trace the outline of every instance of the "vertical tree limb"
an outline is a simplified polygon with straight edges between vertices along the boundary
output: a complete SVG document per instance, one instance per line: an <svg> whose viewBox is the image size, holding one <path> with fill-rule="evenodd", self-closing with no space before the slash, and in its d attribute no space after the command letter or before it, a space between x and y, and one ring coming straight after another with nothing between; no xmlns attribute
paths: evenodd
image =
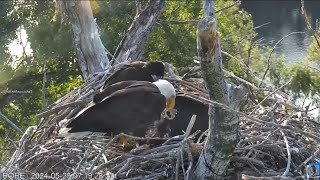
<svg viewBox="0 0 320 180"><path fill-rule="evenodd" d="M9 119L4 115L0 112L0 118L4 120L5 121L10 125L21 134L23 134L23 131Z"/></svg>
<svg viewBox="0 0 320 180"><path fill-rule="evenodd" d="M143 54L144 46L158 18L162 13L165 9L166 5L164 0L149 0L145 8L141 12L138 8L137 14L128 31L118 46L114 54L118 62L120 63L125 61L131 59L132 61L141 60ZM138 1L137 5L139 9L141 6L140 2Z"/></svg>
<svg viewBox="0 0 320 180"><path fill-rule="evenodd" d="M222 61L220 45L217 28L217 22L214 11L215 0L205 0L204 3L205 18L199 21L197 28L197 47L202 73L211 99L218 102L226 105L234 109L238 110L241 97L244 97L240 88L234 88L226 85L222 68ZM225 110L219 107L215 107L209 106L209 135L202 153L192 175L192 179L198 180L199 179L222 179L226 174L226 170L233 152L237 144L238 136L239 119L236 114Z"/></svg>
<svg viewBox="0 0 320 180"><path fill-rule="evenodd" d="M317 29L317 27L315 31L312 27L312 23L310 21L310 17L309 17L304 5L304 0L301 0L301 14L304 16L307 27L309 30L310 31L311 31L316 41L319 48L320 48L320 42L319 37L320 39L320 34Z"/></svg>
<svg viewBox="0 0 320 180"><path fill-rule="evenodd" d="M105 51L105 48L100 38L95 20L94 20L90 4L90 1L86 0L81 1L71 0L62 0L58 2L62 11L66 18L70 19L72 26L74 34L74 42L79 62L80 67L85 80L86 81L91 77L89 76L99 72L104 71L110 68L109 60Z"/></svg>
<svg viewBox="0 0 320 180"><path fill-rule="evenodd" d="M42 89L42 93L43 109L41 110L46 111L47 107L46 92L46 84L47 80L46 69L46 61L43 68L44 75L43 73Z"/></svg>

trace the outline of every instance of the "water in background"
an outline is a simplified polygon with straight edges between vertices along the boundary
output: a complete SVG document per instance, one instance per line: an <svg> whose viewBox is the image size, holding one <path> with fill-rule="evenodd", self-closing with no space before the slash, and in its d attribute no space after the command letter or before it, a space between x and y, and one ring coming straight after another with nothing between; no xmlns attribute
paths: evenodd
<svg viewBox="0 0 320 180"><path fill-rule="evenodd" d="M279 0L271 0L267 1L253 0L243 0L241 6L243 9L251 14L255 27L267 23L271 23L256 30L259 35L258 38L262 38L264 39L263 43L273 47L278 40L287 35L293 32L305 32L305 34L295 34L288 37L278 44L276 51L279 54L284 56L288 63L298 63L307 56L307 49L311 42L311 33L309 31L305 22L305 18L301 15L301 2L296 0L287 1ZM320 0L305 0L305 8L310 18L313 27L315 30L316 19L320 18ZM319 109L310 112L309 115L319 120ZM296 104L301 106L304 98L299 98L294 100ZM313 102L312 98L310 97L306 99L305 106ZM313 103L310 108L315 107Z"/></svg>
<svg viewBox="0 0 320 180"><path fill-rule="evenodd" d="M307 32L304 34L295 34L288 37L281 42L277 47L276 52L279 54L284 55L286 60L290 63L297 63L307 56L307 49L311 42L311 34L307 28L304 17L301 14L301 2L294 0L289 1L275 0L264 1L256 0L251 0L247 1L243 0L241 3L241 7L252 15L255 27L269 22L271 23L258 29L255 31L259 34L259 38L264 38L263 44L267 44L272 47L273 47L276 42L286 35L295 32ZM305 0L305 8L309 14L313 27L315 28L316 19L320 18L320 0L307 1Z"/></svg>

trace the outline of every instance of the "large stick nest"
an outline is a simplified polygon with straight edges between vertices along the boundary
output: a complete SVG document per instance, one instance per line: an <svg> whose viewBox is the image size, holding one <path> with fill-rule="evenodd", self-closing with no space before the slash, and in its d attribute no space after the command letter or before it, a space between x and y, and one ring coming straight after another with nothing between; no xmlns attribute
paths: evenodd
<svg viewBox="0 0 320 180"><path fill-rule="evenodd" d="M188 178L204 146L206 136L206 132L190 134L190 128L195 119L193 117L185 134L178 136L163 139L134 137L122 134L111 137L94 135L78 140L67 140L57 137L58 123L65 118L71 118L89 103L107 79L110 73L102 73L94 76L91 81L85 83L50 106L48 111L39 115L41 122L37 128L30 126L21 139L18 148L6 166L2 169L2 173L20 173L38 179L99 179L184 179ZM319 151L315 146L320 139L319 134L319 124L311 120L307 113L290 104L283 93L273 91L265 100L273 102L271 106L252 105L254 103L247 103L246 110L238 113L240 117L240 130L241 138L236 148L226 175L226 179L233 179L238 178L251 179L255 177L268 177L272 179L279 179L304 177L306 164L315 161ZM172 66L168 67L172 78L168 78L177 88L188 96L208 104L222 107L229 111L230 108L207 99L208 95L200 79L194 79L187 82L180 79L173 74ZM125 136L132 141L139 142L140 146L130 150L125 150L118 144L119 136ZM195 135L201 135L200 139L195 139ZM282 98L274 98L280 96Z"/></svg>

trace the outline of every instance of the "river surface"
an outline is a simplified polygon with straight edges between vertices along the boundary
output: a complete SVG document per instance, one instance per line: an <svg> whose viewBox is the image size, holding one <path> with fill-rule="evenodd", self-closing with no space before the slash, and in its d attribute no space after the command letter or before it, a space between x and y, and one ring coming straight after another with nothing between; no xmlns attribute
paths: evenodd
<svg viewBox="0 0 320 180"><path fill-rule="evenodd" d="M305 18L301 14L301 2L294 0L288 1L274 0L264 1L256 0L251 0L247 1L243 0L241 6L245 11L249 12L252 16L255 27L266 23L270 23L260 28L256 29L256 31L259 35L259 38L264 38L263 44L267 44L273 47L275 43L283 37L293 32L306 32L303 34L294 34L283 40L277 47L276 52L284 56L288 63L297 63L304 59L307 55L307 49L311 42L311 33L308 29L305 22ZM310 20L314 29L315 29L316 19L320 18L320 0L307 1L305 0L305 8L309 14Z"/></svg>

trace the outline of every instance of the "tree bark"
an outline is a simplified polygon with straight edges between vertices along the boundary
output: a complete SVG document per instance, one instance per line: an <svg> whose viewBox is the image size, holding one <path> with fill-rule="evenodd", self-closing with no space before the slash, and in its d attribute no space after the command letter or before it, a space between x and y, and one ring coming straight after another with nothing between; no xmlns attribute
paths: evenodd
<svg viewBox="0 0 320 180"><path fill-rule="evenodd" d="M99 35L98 31L97 26L93 17L92 10L91 11L90 1L62 0L63 1L58 1L63 12L65 17L69 18L72 24L74 35L74 42L79 63L85 82L93 75L98 72L104 71L110 68L110 65L108 57Z"/></svg>
<svg viewBox="0 0 320 180"><path fill-rule="evenodd" d="M227 86L224 77L222 66L222 59L220 45L217 28L217 20L214 11L215 0L206 0L204 3L204 8L205 18L199 21L197 28L197 47L202 73L209 93L210 99L229 106L237 110L239 109L241 95L243 97L241 88L234 88L231 86ZM210 106L208 114L209 114L209 134L203 151L193 172L192 179L198 180L201 179L222 179L226 174L226 170L238 140L239 117L235 114L227 111L219 107L214 107Z"/></svg>
<svg viewBox="0 0 320 180"><path fill-rule="evenodd" d="M164 0L149 0L145 8L141 12L139 4L138 6L137 13L133 22L129 28L127 33L118 46L116 51L114 54L116 58L117 62L115 63L120 63L128 60L133 61L141 60L143 55L144 46L152 30L153 29L158 18L162 13L165 9L166 5Z"/></svg>

